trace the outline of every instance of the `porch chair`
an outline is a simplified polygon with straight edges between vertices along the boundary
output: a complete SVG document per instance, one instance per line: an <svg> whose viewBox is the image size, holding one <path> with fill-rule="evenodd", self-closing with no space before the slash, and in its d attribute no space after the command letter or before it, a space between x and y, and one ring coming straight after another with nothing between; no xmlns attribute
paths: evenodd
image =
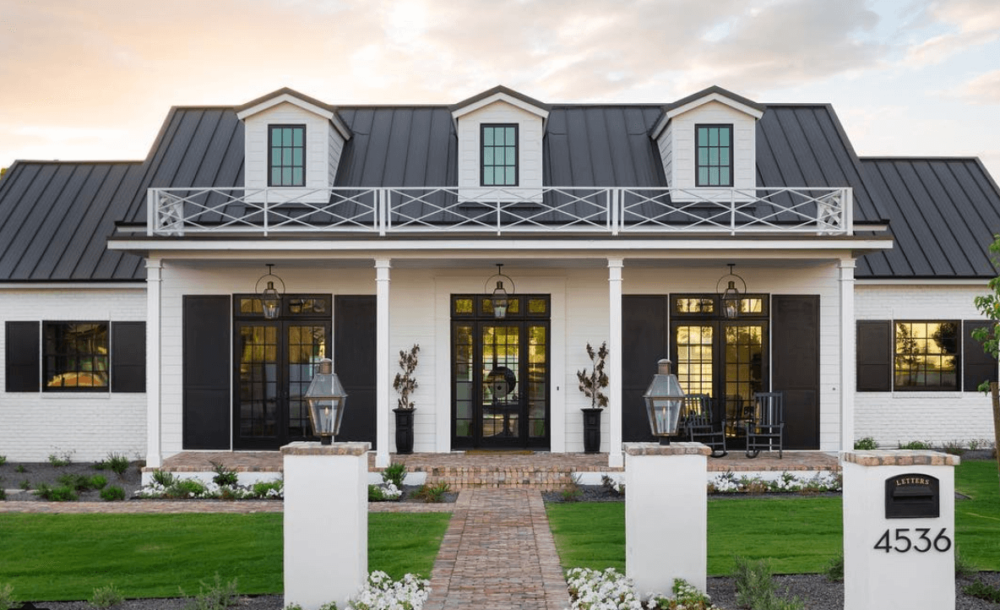
<svg viewBox="0 0 1000 610"><path fill-rule="evenodd" d="M783 459L783 392L759 392L754 394L754 406L752 418L746 422L746 458L756 458L761 450L772 451L776 448L779 454L779 459Z"/></svg>
<svg viewBox="0 0 1000 610"><path fill-rule="evenodd" d="M684 412L684 430L689 441L703 443L711 449L711 457L720 458L727 455L725 428L725 409L719 409L719 418L713 418L712 399L706 394L690 394L685 397Z"/></svg>

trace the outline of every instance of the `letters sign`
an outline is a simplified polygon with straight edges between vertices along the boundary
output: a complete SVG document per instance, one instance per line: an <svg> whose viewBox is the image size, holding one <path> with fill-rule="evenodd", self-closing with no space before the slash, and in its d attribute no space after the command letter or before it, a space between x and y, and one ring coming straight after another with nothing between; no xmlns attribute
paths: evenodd
<svg viewBox="0 0 1000 610"><path fill-rule="evenodd" d="M940 516L940 505L939 482L937 478L926 474L918 473L910 473L887 478L885 482L885 519L892 519L937 518Z"/></svg>

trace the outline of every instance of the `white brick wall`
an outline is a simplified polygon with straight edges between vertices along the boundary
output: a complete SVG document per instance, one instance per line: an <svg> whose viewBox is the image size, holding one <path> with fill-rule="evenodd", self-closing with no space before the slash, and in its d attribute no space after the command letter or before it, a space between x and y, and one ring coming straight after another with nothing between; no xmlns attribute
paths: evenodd
<svg viewBox="0 0 1000 610"><path fill-rule="evenodd" d="M86 461L102 459L110 452L122 453L132 458L145 456L146 393L132 393L10 393L6 393L6 333L0 330L0 454L12 461L45 461L50 454L73 450L73 460ZM146 303L144 286L140 285L135 289L0 289L0 309L3 313L3 321L71 321L78 320L145 321Z"/></svg>
<svg viewBox="0 0 1000 610"><path fill-rule="evenodd" d="M956 441L967 444L969 440L992 439L992 417L989 398L977 392L857 392L855 399L855 434L857 438L872 437L884 448L895 448L897 444L917 440L939 444ZM973 304L974 297L985 293L985 287L932 285L882 285L858 284L855 294L856 319L861 320L939 320L952 319L965 320L982 319Z"/></svg>

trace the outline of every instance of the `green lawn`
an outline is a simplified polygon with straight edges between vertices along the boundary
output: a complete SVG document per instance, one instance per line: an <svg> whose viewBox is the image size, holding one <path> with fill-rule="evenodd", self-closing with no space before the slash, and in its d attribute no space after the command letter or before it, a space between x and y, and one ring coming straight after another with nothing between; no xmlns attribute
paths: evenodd
<svg viewBox="0 0 1000 610"><path fill-rule="evenodd" d="M11 583L16 599L53 601L88 599L96 588L113 582L127 597L177 597L179 587L189 594L198 593L200 581L210 581L216 572L226 581L237 577L241 593L280 593L282 589L282 514L76 515L0 514L0 584ZM397 579L408 571L428 577L450 517L449 513L395 514L369 514L369 570L382 569Z"/></svg>
<svg viewBox="0 0 1000 610"><path fill-rule="evenodd" d="M708 511L708 570L710 575L724 575L730 573L734 554L752 558L771 558L775 573L812 573L821 571L828 561L840 553L842 545L842 514L840 497L749 498L710 501ZM595 504L548 504L549 519L564 568L580 567L624 569L624 505L619 503ZM956 489L973 499L956 502L956 539L962 555L983 570L1000 571L1000 501L996 462L970 461L958 466L956 473Z"/></svg>

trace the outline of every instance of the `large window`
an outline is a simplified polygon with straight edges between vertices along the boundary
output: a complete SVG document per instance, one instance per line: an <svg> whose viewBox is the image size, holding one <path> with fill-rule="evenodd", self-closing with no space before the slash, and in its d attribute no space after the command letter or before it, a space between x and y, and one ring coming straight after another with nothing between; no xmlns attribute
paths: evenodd
<svg viewBox="0 0 1000 610"><path fill-rule="evenodd" d="M733 186L732 173L732 125L703 125L696 125L696 186L714 186L729 187Z"/></svg>
<svg viewBox="0 0 1000 610"><path fill-rule="evenodd" d="M269 186L305 186L305 125L269 125Z"/></svg>
<svg viewBox="0 0 1000 610"><path fill-rule="evenodd" d="M481 128L481 155L482 163L481 186L518 186L518 126L514 124L483 124Z"/></svg>
<svg viewBox="0 0 1000 610"><path fill-rule="evenodd" d="M902 322L896 321L895 326L894 383L896 390L958 390L959 321L926 321Z"/></svg>
<svg viewBox="0 0 1000 610"><path fill-rule="evenodd" d="M108 322L44 322L43 327L44 336L43 347L43 387L45 391L107 391L109 380L109 343Z"/></svg>

